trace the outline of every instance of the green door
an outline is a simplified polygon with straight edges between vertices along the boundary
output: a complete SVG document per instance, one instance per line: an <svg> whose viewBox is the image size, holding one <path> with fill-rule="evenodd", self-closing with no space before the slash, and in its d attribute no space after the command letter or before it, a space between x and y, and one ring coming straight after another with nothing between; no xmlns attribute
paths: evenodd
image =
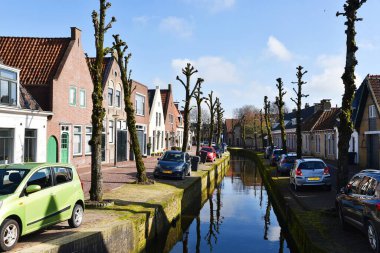
<svg viewBox="0 0 380 253"><path fill-rule="evenodd" d="M57 158L57 150L58 146L57 145L57 141L55 137L51 135L48 141L47 148L47 162L49 162L54 163L58 161Z"/></svg>
<svg viewBox="0 0 380 253"><path fill-rule="evenodd" d="M60 161L63 163L68 163L68 156L69 138L69 134L67 132L63 132L61 135L61 142Z"/></svg>

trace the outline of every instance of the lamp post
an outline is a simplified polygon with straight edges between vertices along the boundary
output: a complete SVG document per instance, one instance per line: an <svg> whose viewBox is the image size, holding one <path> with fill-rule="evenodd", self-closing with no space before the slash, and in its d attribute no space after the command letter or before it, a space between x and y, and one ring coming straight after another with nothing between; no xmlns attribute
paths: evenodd
<svg viewBox="0 0 380 253"><path fill-rule="evenodd" d="M117 142L118 144L117 139L117 124L119 116L116 112L116 114L112 115L114 119L114 147L114 165L116 168L117 162Z"/></svg>

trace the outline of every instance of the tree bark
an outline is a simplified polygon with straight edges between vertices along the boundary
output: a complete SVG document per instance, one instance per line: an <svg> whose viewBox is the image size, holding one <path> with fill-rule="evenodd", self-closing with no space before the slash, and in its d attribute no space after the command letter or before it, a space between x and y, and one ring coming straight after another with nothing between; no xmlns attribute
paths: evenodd
<svg viewBox="0 0 380 253"><path fill-rule="evenodd" d="M284 110L283 108L285 104L283 100L283 96L287 93L284 91L282 79L280 78L276 79L277 83L276 85L278 89L279 95L276 99L276 104L278 108L280 129L281 131L281 135L282 149L283 149L286 154L287 152L286 135L285 131L284 116Z"/></svg>
<svg viewBox="0 0 380 253"><path fill-rule="evenodd" d="M271 124L269 119L270 107L270 103L267 96L265 96L264 99L264 110L265 114L264 115L266 126L268 138L269 145L273 148L274 146L272 136L271 128Z"/></svg>
<svg viewBox="0 0 380 253"><path fill-rule="evenodd" d="M337 191L348 183L348 157L349 143L353 130L352 117L352 103L356 87L355 84L355 68L358 63L355 54L358 49L355 39L356 34L355 27L355 22L362 20L357 18L357 11L367 0L347 0L344 6L344 13L337 13L337 16L342 15L346 17L345 25L347 26L346 32L346 61L344 74L342 76L345 89L342 100L342 105L340 117L340 124L338 128L339 132L338 149L338 164Z"/></svg>

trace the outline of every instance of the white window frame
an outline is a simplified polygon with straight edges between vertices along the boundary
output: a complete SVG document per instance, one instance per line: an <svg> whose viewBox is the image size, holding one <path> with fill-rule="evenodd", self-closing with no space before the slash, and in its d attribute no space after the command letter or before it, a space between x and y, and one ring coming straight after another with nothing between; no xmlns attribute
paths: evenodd
<svg viewBox="0 0 380 253"><path fill-rule="evenodd" d="M145 116L145 110L146 96L140 93L137 93L136 91L135 98L135 111L136 115L141 116ZM143 98L143 106L142 111L143 111L142 115L141 113L138 113L137 106L137 98L138 96Z"/></svg>
<svg viewBox="0 0 380 253"><path fill-rule="evenodd" d="M85 129L85 153L86 155L90 155L92 153L91 150L91 145L90 145L87 143L91 140L92 136L92 126L86 126ZM88 153L87 151L87 147L90 147L90 151ZM87 132L88 129L90 129L90 132ZM88 138L89 136L89 140Z"/></svg>
<svg viewBox="0 0 380 253"><path fill-rule="evenodd" d="M369 105L369 118L376 118L376 112L375 105Z"/></svg>
<svg viewBox="0 0 380 253"><path fill-rule="evenodd" d="M76 106L77 102L76 104L77 100L76 102L77 98L76 100L77 94L77 88L74 86L70 86L69 91L69 105L72 106ZM71 93L71 92L73 89L74 93L73 98ZM73 99L73 102L72 100Z"/></svg>
<svg viewBox="0 0 380 253"><path fill-rule="evenodd" d="M86 108L86 90L84 89L80 89L79 92L79 106L83 108ZM83 97L83 105L82 102L82 94L84 94Z"/></svg>
<svg viewBox="0 0 380 253"><path fill-rule="evenodd" d="M108 129L108 143L114 143L114 127L115 129L114 123L111 119L109 122Z"/></svg>
<svg viewBox="0 0 380 253"><path fill-rule="evenodd" d="M82 126L80 125L74 125L73 128L73 155L76 156L82 155L83 151L82 152L83 147L82 146L83 142L82 137L83 137L82 130ZM80 148L79 152L76 153L75 150L76 146L75 139L76 136L80 136L79 141L80 139L79 146L79 150ZM78 128L81 130L79 132L75 132L75 129Z"/></svg>
<svg viewBox="0 0 380 253"><path fill-rule="evenodd" d="M120 108L121 108L121 90L116 89L115 94L115 107ZM119 96L117 96L117 93L119 93Z"/></svg>

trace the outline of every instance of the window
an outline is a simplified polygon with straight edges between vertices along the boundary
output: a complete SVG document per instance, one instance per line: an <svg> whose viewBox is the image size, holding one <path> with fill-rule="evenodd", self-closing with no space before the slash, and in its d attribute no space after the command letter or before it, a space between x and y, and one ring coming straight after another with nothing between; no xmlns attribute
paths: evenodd
<svg viewBox="0 0 380 253"><path fill-rule="evenodd" d="M113 105L113 88L108 88L108 105L111 106Z"/></svg>
<svg viewBox="0 0 380 253"><path fill-rule="evenodd" d="M320 135L317 135L315 136L316 140L316 153L320 153Z"/></svg>
<svg viewBox="0 0 380 253"><path fill-rule="evenodd" d="M71 168L59 167L53 167L54 172L55 184L57 185L72 181L73 177L73 173Z"/></svg>
<svg viewBox="0 0 380 253"><path fill-rule="evenodd" d="M376 114L375 105L370 105L369 108L369 118L376 118Z"/></svg>
<svg viewBox="0 0 380 253"><path fill-rule="evenodd" d="M36 162L36 157L37 139L37 130L35 129L25 129L24 151L24 162Z"/></svg>
<svg viewBox="0 0 380 253"><path fill-rule="evenodd" d="M173 124L174 120L173 119L173 114L169 114L169 120L170 124Z"/></svg>
<svg viewBox="0 0 380 253"><path fill-rule="evenodd" d="M17 73L13 71L2 69L0 69L0 102L1 104L14 105L12 106L17 105Z"/></svg>
<svg viewBox="0 0 380 253"><path fill-rule="evenodd" d="M108 137L109 143L113 143L114 141L114 133L113 135L114 130L114 126L113 121L109 121L109 128Z"/></svg>
<svg viewBox="0 0 380 253"><path fill-rule="evenodd" d="M137 94L136 93L135 102L135 106L136 114L142 116L146 115L145 114L145 97L141 95Z"/></svg>
<svg viewBox="0 0 380 253"><path fill-rule="evenodd" d="M33 185L37 185L41 186L41 189L44 189L52 186L52 176L50 168L43 168L45 169L41 169L34 173L28 181L27 184L27 186Z"/></svg>
<svg viewBox="0 0 380 253"><path fill-rule="evenodd" d="M14 162L13 161L13 156L14 130L12 129L0 129L0 164L5 164Z"/></svg>
<svg viewBox="0 0 380 253"><path fill-rule="evenodd" d="M120 109L121 105L121 92L118 90L116 90L115 99L116 107L119 107Z"/></svg>
<svg viewBox="0 0 380 253"><path fill-rule="evenodd" d="M159 118L159 126L161 126L161 113L158 114Z"/></svg>
<svg viewBox="0 0 380 253"><path fill-rule="evenodd" d="M91 154L91 145L89 143L90 139L91 141L92 133L92 127L86 127L85 145L85 153L87 154Z"/></svg>
<svg viewBox="0 0 380 253"><path fill-rule="evenodd" d="M82 154L82 127L80 126L74 126L74 134L73 143L74 141L73 148L73 153L74 155L78 155Z"/></svg>
<svg viewBox="0 0 380 253"><path fill-rule="evenodd" d="M80 107L86 107L86 91L82 89L83 90L80 90L79 98L81 100L79 101Z"/></svg>
<svg viewBox="0 0 380 253"><path fill-rule="evenodd" d="M74 87L70 87L69 94L69 103L70 105L74 105L75 107L76 103L76 88Z"/></svg>
<svg viewBox="0 0 380 253"><path fill-rule="evenodd" d="M156 112L156 126L158 126L158 122L159 114L160 113Z"/></svg>

